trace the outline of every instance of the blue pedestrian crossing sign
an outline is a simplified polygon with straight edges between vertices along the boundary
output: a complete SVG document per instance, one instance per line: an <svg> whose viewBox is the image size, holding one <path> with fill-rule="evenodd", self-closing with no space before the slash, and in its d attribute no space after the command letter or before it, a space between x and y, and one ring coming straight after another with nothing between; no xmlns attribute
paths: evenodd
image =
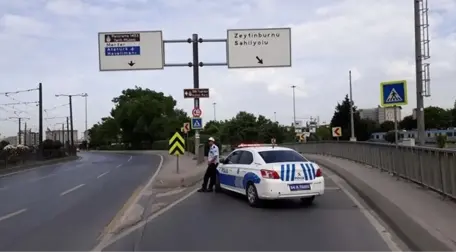
<svg viewBox="0 0 456 252"><path fill-rule="evenodd" d="M392 81L384 82L380 83L380 90L381 96L380 94L381 106L384 107L401 106L409 104L408 103L407 90L407 84L406 80L400 80L396 81Z"/></svg>
<svg viewBox="0 0 456 252"><path fill-rule="evenodd" d="M192 129L197 130L203 129L202 118L193 118L192 117L191 122Z"/></svg>

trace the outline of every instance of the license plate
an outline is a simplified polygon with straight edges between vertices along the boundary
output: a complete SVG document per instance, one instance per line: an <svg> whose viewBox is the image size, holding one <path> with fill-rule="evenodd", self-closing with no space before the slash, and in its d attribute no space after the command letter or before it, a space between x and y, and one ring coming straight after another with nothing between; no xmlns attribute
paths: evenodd
<svg viewBox="0 0 456 252"><path fill-rule="evenodd" d="M289 185L290 192L291 191L308 190L310 190L311 189L310 184L293 184Z"/></svg>

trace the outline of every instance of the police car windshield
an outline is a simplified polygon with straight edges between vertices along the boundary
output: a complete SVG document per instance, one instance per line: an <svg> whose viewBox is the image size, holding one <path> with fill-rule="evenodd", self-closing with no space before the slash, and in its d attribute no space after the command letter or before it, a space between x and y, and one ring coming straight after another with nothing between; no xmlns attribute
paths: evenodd
<svg viewBox="0 0 456 252"><path fill-rule="evenodd" d="M294 151L286 150L272 150L270 151L263 151L259 152L259 154L263 159L266 163L272 163L291 162L306 162L309 160L306 160L303 156L298 153Z"/></svg>

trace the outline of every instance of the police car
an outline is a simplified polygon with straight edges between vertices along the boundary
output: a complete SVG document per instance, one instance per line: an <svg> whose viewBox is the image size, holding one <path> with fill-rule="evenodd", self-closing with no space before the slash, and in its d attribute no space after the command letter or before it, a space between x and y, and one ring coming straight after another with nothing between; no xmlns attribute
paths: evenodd
<svg viewBox="0 0 456 252"><path fill-rule="evenodd" d="M237 149L230 153L226 158L222 158L217 168L216 187L216 191L227 190L246 195L249 204L255 207L260 205L262 200L289 199L293 199L297 198L301 199L304 203L311 204L316 196L324 195L324 181L321 168L315 163L308 160L293 149L271 145L248 144L246 145L239 145Z"/></svg>

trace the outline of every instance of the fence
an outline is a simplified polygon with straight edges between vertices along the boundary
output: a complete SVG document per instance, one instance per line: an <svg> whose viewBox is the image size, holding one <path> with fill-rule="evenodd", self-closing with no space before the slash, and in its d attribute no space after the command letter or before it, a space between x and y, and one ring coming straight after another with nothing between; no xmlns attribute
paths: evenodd
<svg viewBox="0 0 456 252"><path fill-rule="evenodd" d="M53 159L65 157L69 153L64 149L53 149L49 150L45 149L42 155L34 148L27 148L29 149L19 150L14 149L6 150L0 150L0 170L5 169L11 168L28 164L33 163L37 161Z"/></svg>
<svg viewBox="0 0 456 252"><path fill-rule="evenodd" d="M288 145L298 151L304 153L328 155L343 158L365 164L391 173L407 180L412 181L451 198L456 200L456 150L449 150L433 148L402 146L395 146L388 144L381 144L357 142L318 142Z"/></svg>

